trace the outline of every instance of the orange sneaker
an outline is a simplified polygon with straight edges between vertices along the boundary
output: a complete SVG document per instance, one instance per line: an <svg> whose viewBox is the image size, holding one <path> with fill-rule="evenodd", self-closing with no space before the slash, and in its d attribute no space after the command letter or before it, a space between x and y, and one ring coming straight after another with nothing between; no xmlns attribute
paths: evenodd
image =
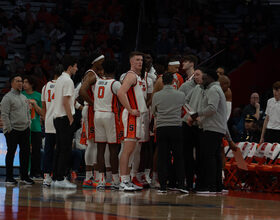
<svg viewBox="0 0 280 220"><path fill-rule="evenodd" d="M98 186L99 182L99 180L96 181L96 180L92 182L93 189L94 188L96 188Z"/></svg>
<svg viewBox="0 0 280 220"><path fill-rule="evenodd" d="M89 180L84 180L83 183L83 188L93 188L93 182L90 178Z"/></svg>

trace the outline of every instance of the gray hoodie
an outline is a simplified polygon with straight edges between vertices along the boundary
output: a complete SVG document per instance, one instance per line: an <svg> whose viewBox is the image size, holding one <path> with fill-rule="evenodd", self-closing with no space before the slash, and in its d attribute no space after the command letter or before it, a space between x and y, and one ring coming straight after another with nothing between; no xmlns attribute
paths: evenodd
<svg viewBox="0 0 280 220"><path fill-rule="evenodd" d="M12 129L20 131L23 131L29 127L30 127L31 121L30 110L27 98L17 90L11 89L11 91L6 94L3 98L0 105L1 113L1 118L3 122L3 133L10 132Z"/></svg>
<svg viewBox="0 0 280 220"><path fill-rule="evenodd" d="M217 132L222 134L226 134L227 128L227 112L226 99L224 94L219 83L220 82L212 82L205 90L205 95L201 104L202 104L201 108L198 111L198 116L204 116L201 119L202 126L204 131L212 131Z"/></svg>

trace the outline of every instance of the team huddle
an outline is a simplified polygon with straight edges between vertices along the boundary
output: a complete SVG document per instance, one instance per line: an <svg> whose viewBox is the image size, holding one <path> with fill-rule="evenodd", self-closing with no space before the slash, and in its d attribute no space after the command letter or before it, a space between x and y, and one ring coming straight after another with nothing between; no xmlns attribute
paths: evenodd
<svg viewBox="0 0 280 220"><path fill-rule="evenodd" d="M115 80L115 76L117 65L115 61L111 60L106 60L103 55L95 56L92 61L92 67L85 74L81 82L76 89L76 95L73 94L68 87L58 86L64 73L55 80L50 81L43 87L42 94L43 108L45 105L46 113L45 119L46 143L56 143L47 139L54 139L48 134L53 134L59 130L55 122L61 115L57 114L66 106L57 101L59 93L68 96L73 106L70 106L72 115L74 115L73 107L82 109L82 129L80 142L86 145L85 159L86 167L86 177L83 183L83 187L95 187L98 189L105 189L105 187L111 187L112 189L129 190L143 189L143 184L151 183L150 174L150 161L143 170L147 173L141 172L139 175L141 144L148 143L150 139L150 124L152 117L149 110L149 105L153 89L153 85L157 77L153 71L149 73L143 70L143 54L139 52L133 52L130 56L130 63L131 67L129 71L121 76L119 81ZM55 157L54 170L44 170L44 185L52 185L56 187L75 188L76 185L66 180L58 179L55 171L60 163ZM83 107L76 101L79 95L83 100ZM70 122L73 128L77 122ZM48 155L45 155L45 160L48 160ZM64 64L64 71L68 68ZM56 152L60 147L56 145ZM56 157L63 159L56 153ZM50 178L53 171L54 177ZM61 157L67 157L68 153ZM130 173L134 174L130 179ZM119 147L122 142L121 151Z"/></svg>

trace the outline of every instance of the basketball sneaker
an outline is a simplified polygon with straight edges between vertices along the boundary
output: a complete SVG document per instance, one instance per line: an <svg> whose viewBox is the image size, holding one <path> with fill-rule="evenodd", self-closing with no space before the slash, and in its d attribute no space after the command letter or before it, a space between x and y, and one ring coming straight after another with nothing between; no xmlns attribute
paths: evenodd
<svg viewBox="0 0 280 220"><path fill-rule="evenodd" d="M135 186L136 190L142 190L143 188L143 184L139 182L137 178L135 177L133 177L132 180L132 182Z"/></svg>
<svg viewBox="0 0 280 220"><path fill-rule="evenodd" d="M121 182L119 186L119 190L122 191L135 191L136 189L135 190L135 185L131 182Z"/></svg>
<svg viewBox="0 0 280 220"><path fill-rule="evenodd" d="M43 185L45 186L49 186L47 187L51 186L52 182L52 179L50 175L44 175Z"/></svg>
<svg viewBox="0 0 280 220"><path fill-rule="evenodd" d="M84 180L83 183L82 187L85 188L93 188L93 183L92 179L88 179L90 180Z"/></svg>

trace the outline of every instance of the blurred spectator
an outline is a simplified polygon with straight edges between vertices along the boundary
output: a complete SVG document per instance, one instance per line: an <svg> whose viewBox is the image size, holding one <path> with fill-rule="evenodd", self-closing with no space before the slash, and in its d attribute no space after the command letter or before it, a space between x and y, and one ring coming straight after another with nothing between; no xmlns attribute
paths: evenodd
<svg viewBox="0 0 280 220"><path fill-rule="evenodd" d="M115 16L113 21L110 23L109 28L109 32L112 37L120 38L121 39L123 35L124 25L124 23L120 20L120 16L118 15L116 16Z"/></svg>
<svg viewBox="0 0 280 220"><path fill-rule="evenodd" d="M244 118L248 115L252 115L258 120L262 119L263 113L264 113L261 107L260 108L259 99L259 94L257 93L252 93L250 99L250 104L247 105L243 110L242 115Z"/></svg>
<svg viewBox="0 0 280 220"><path fill-rule="evenodd" d="M16 43L20 42L22 34L21 33L20 29L18 27L14 26L13 21L11 20L8 21L8 26L3 28L2 29L2 34L4 35L4 39L6 39L8 43Z"/></svg>
<svg viewBox="0 0 280 220"><path fill-rule="evenodd" d="M8 71L9 71L13 74L17 72L15 71L19 68L24 69L24 64L22 60L23 59L21 55L19 53L15 53L14 56L14 60L10 62L9 66L8 67Z"/></svg>
<svg viewBox="0 0 280 220"><path fill-rule="evenodd" d="M10 73L7 68L6 64L3 62L5 61L3 57L0 56L0 76L9 76L10 74Z"/></svg>

